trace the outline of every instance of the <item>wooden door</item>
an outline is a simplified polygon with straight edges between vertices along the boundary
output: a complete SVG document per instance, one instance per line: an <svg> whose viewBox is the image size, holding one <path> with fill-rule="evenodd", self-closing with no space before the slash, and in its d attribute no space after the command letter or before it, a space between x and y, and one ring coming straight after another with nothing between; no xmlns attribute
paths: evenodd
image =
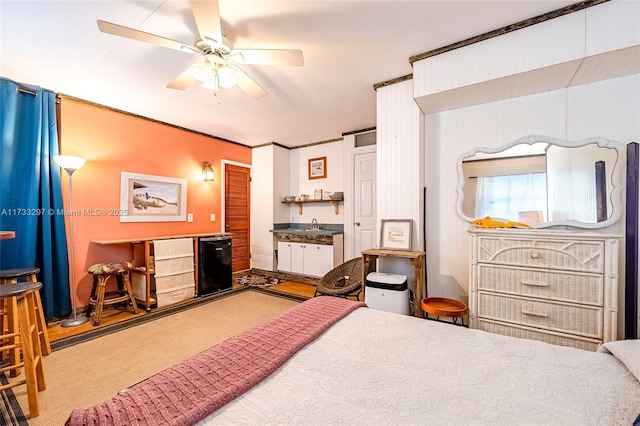
<svg viewBox="0 0 640 426"><path fill-rule="evenodd" d="M225 232L232 234L232 272L250 269L250 169L248 168L229 164L225 164Z"/></svg>

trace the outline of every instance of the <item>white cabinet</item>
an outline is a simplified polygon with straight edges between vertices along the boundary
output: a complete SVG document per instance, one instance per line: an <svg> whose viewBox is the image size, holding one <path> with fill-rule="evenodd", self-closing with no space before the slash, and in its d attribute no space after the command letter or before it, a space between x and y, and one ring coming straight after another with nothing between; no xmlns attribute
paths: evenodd
<svg viewBox="0 0 640 426"><path fill-rule="evenodd" d="M595 351L602 342L616 340L617 327L618 237L611 235L558 231L528 230L488 230L472 229L470 281L470 327L505 335L544 341L550 343Z"/></svg>
<svg viewBox="0 0 640 426"><path fill-rule="evenodd" d="M304 251L306 247L306 244L291 242L291 267L289 271L294 273L303 274L305 273L304 260Z"/></svg>
<svg viewBox="0 0 640 426"><path fill-rule="evenodd" d="M292 271L291 260L291 244L294 244L290 242L278 241L277 244L278 251L277 254L277 269L281 271Z"/></svg>
<svg viewBox="0 0 640 426"><path fill-rule="evenodd" d="M304 254L304 274L312 276L321 277L333 268L333 246L328 245L308 244L304 244L303 252Z"/></svg>
<svg viewBox="0 0 640 426"><path fill-rule="evenodd" d="M293 242L278 241L278 270L317 277L321 277L334 267L334 245L329 245Z"/></svg>

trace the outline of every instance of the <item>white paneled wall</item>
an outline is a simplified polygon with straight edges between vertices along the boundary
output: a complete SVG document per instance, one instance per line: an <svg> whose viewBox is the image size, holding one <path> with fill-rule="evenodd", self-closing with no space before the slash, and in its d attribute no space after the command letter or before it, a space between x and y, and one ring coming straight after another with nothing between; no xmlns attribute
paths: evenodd
<svg viewBox="0 0 640 426"><path fill-rule="evenodd" d="M622 142L640 141L638 137L640 133L640 121L638 113L640 109L640 75L636 74L631 76L588 84L567 91L567 103L572 106L567 109L567 139L578 140L594 136L606 137Z"/></svg>
<svg viewBox="0 0 640 426"><path fill-rule="evenodd" d="M415 98L492 80L582 58L585 53L585 11L583 10L516 31L425 59L414 64Z"/></svg>
<svg viewBox="0 0 640 426"><path fill-rule="evenodd" d="M273 228L274 218L274 191L276 187L274 183L274 145L252 149L251 190L251 267L260 269L271 270L273 266L273 237L269 230Z"/></svg>
<svg viewBox="0 0 640 426"><path fill-rule="evenodd" d="M424 158L424 144L422 136L422 114L413 99L413 81L410 80L377 89L377 198L378 236L380 232L380 219L413 219L413 250L422 250L422 195L424 184L423 162ZM380 260L379 270L406 275L412 280L412 273L407 261L385 258Z"/></svg>
<svg viewBox="0 0 640 426"><path fill-rule="evenodd" d="M332 192L343 191L345 187L344 176L344 163L343 140L327 143L296 149L290 151L290 182L289 193L280 194L280 196L306 194L313 198L315 189L320 189ZM300 215L296 204L289 207L289 223L310 223L314 217L319 223L332 224L344 224L344 212L343 203L340 204L340 211L336 216L333 204L329 202L325 203L303 204L303 215ZM327 177L322 179L308 179L308 159L326 157Z"/></svg>
<svg viewBox="0 0 640 426"><path fill-rule="evenodd" d="M289 150L278 146L274 146L273 151L273 181L274 189L273 193L274 199L274 212L273 223L289 223L289 206L280 202L284 195L288 195L290 191L290 173L291 163Z"/></svg>
<svg viewBox="0 0 640 426"><path fill-rule="evenodd" d="M553 19L509 33L424 59L413 64L415 84L414 97L425 114L496 101L636 74L640 72L640 25L640 2L614 0L605 3Z"/></svg>
<svg viewBox="0 0 640 426"><path fill-rule="evenodd" d="M595 55L640 44L640 2L636 1L620 0L615 0L592 7L586 9L586 56Z"/></svg>

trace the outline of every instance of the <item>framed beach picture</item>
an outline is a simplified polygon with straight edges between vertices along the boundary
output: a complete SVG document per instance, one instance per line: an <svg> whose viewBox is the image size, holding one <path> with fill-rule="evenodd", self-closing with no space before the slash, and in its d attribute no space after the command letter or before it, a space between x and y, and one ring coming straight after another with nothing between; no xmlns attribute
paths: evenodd
<svg viewBox="0 0 640 426"><path fill-rule="evenodd" d="M395 220L381 220L381 238L380 249L401 250L405 250L410 251L412 247L411 245L412 229L412 219L399 219Z"/></svg>
<svg viewBox="0 0 640 426"><path fill-rule="evenodd" d="M120 215L120 222L161 222L186 221L186 208L187 180L183 179L125 172L121 172L120 211L124 213Z"/></svg>
<svg viewBox="0 0 640 426"><path fill-rule="evenodd" d="M326 170L326 157L322 157L318 158L308 159L308 179L318 179L327 177Z"/></svg>

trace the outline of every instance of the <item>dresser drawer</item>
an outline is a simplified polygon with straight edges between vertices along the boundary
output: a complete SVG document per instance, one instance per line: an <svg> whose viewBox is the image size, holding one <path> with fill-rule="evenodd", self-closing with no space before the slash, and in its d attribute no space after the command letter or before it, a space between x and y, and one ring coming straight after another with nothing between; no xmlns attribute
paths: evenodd
<svg viewBox="0 0 640 426"><path fill-rule="evenodd" d="M488 320L479 320L478 329L493 333L514 337L541 341L552 344L577 348L592 351L596 351L602 342L601 340L581 337L532 328L533 327L520 326Z"/></svg>
<svg viewBox="0 0 640 426"><path fill-rule="evenodd" d="M478 246L477 250L478 262L518 266L525 266L602 273L604 269L604 241L585 241L538 239L524 239L490 236L479 236L477 240Z"/></svg>
<svg viewBox="0 0 640 426"><path fill-rule="evenodd" d="M478 317L549 330L568 333L593 338L602 339L603 333L603 309L599 307L580 306L557 302L544 301L505 295L493 294L480 291L478 295Z"/></svg>
<svg viewBox="0 0 640 426"><path fill-rule="evenodd" d="M479 291L493 291L502 293L576 303L581 303L599 306L603 306L603 276L598 274L590 274L549 270L545 271L533 268L519 268L486 264L478 264L478 282L477 286Z"/></svg>

